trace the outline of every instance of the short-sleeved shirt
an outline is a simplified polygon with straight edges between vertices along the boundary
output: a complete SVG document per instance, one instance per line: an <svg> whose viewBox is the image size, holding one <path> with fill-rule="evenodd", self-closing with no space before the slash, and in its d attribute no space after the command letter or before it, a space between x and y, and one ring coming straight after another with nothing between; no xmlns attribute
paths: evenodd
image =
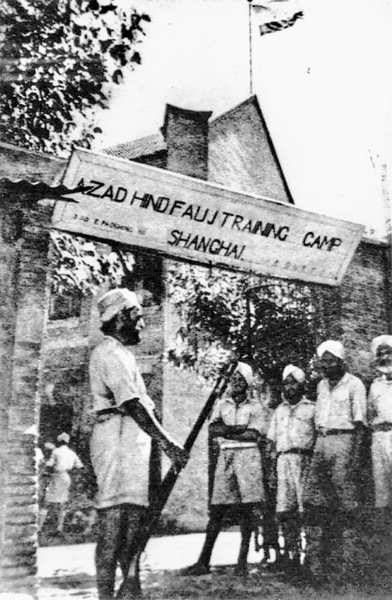
<svg viewBox="0 0 392 600"><path fill-rule="evenodd" d="M92 393L94 413L109 408L119 408L118 414L109 414L95 424L90 444L91 458L98 485L98 493L96 499L96 508L105 508L126 503L148 506L149 467L151 440L149 435L143 431L130 415L121 414L122 405L127 401L138 401L149 411L153 410L154 404L147 394L144 382L131 350L112 337L106 336L98 346L93 350L90 361L90 384Z"/></svg>
<svg viewBox="0 0 392 600"><path fill-rule="evenodd" d="M292 449L297 448L305 450L309 450L313 447L315 436L315 431L314 418L315 408L314 403L304 397L297 404L291 405L286 399L279 405L274 412L270 425L267 437L275 443L277 452L286 452Z"/></svg>
<svg viewBox="0 0 392 600"><path fill-rule="evenodd" d="M258 503L264 501L264 490L262 478L262 470L261 455L256 441L240 441L227 439L223 437L216 437L216 441L219 445L220 450L214 475L213 490L211 504ZM228 426L240 425L256 431L261 434L264 428L262 407L258 401L249 397L238 405L232 398L226 397L217 402L210 420L210 424L221 421Z"/></svg>
<svg viewBox="0 0 392 600"><path fill-rule="evenodd" d="M55 471L66 472L70 471L74 468L82 468L82 463L76 453L67 446L65 445L61 445L53 450L51 457L46 465L52 466Z"/></svg>
<svg viewBox="0 0 392 600"><path fill-rule="evenodd" d="M74 451L65 445L61 445L60 447L54 449L47 465L52 466L54 471L51 476L50 481L45 494L45 501L51 503L64 503L68 501L71 482L69 472L74 468L82 468L82 463Z"/></svg>
<svg viewBox="0 0 392 600"><path fill-rule="evenodd" d="M388 380L382 376L375 379L371 385L368 397L368 416L370 425L376 425L382 423L392 423L392 380Z"/></svg>
<svg viewBox="0 0 392 600"><path fill-rule="evenodd" d="M259 402L253 398L248 398L239 404L236 404L232 398L227 397L218 401L214 408L210 421L210 425L221 420L226 426L232 426L237 425L244 426L248 429L253 429L262 434L264 427L263 413ZM242 442L234 440L228 440L220 438L220 448L256 446L256 442Z"/></svg>
<svg viewBox="0 0 392 600"><path fill-rule="evenodd" d="M392 388L392 380L385 379L385 376L380 376L374 380L369 390L368 403L368 414L369 424L375 428L372 434L372 460L373 476L375 492L375 505L377 508L392 507L392 428ZM382 424L390 424L387 428L378 430L376 426Z"/></svg>
<svg viewBox="0 0 392 600"><path fill-rule="evenodd" d="M90 385L93 398L93 412L114 407L120 408L124 402L137 398L147 409L154 409L154 403L147 394L144 382L132 351L117 340L109 336L105 336L102 342L94 348L90 361Z"/></svg>
<svg viewBox="0 0 392 600"><path fill-rule="evenodd" d="M326 378L321 380L318 385L317 392L317 397L315 409L315 420L316 428L337 429L345 429L349 430L355 428L355 423L360 422L367 425L366 404L366 389L363 383L358 377L346 372L338 383L332 389L329 382Z"/></svg>

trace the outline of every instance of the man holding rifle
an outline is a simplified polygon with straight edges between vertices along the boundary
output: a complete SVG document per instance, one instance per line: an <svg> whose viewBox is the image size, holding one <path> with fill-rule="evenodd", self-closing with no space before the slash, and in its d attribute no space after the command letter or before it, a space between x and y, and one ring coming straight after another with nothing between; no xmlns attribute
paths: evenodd
<svg viewBox="0 0 392 600"><path fill-rule="evenodd" d="M139 343L139 332L143 327L142 310L135 293L122 287L108 292L98 300L98 308L101 321L101 329L105 337L93 350L90 361L90 380L95 418L95 422L90 445L92 465L97 479L98 491L96 499L98 536L95 559L97 583L99 600L113 600L116 568L119 563L124 577L117 598L124 598L130 593L129 572L132 563L140 552L139 540L147 524L148 506L149 463L151 438L157 440L163 450L179 470L185 465L188 454L161 426L154 413L154 404L147 394L143 380L130 347ZM132 575L138 580L133 582L133 589L140 589L138 564Z"/></svg>

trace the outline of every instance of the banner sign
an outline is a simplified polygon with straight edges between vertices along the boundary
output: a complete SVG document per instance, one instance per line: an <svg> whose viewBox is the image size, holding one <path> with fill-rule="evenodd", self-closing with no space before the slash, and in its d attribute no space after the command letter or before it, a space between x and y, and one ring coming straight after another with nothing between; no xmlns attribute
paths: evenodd
<svg viewBox="0 0 392 600"><path fill-rule="evenodd" d="M162 255L202 264L277 277L335 285L340 283L363 233L364 226L301 210L291 205L231 190L218 185L160 169L106 155L78 149L72 155L63 182L69 188L82 187L83 192L71 195L78 203L58 202L55 208L52 224L55 228L157 251Z"/></svg>

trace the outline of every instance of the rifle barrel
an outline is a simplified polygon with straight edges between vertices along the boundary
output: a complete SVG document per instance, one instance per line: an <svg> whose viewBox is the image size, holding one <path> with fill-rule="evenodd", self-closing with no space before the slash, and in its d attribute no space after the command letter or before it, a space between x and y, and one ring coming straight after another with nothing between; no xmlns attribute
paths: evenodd
<svg viewBox="0 0 392 600"><path fill-rule="evenodd" d="M143 535L139 536L139 546L141 553L146 546L148 541L151 536L162 511L173 489L179 475L182 469L172 465L162 481L160 485L155 499L152 501L150 509L151 513L151 520ZM184 444L184 448L189 452L193 446L199 433L208 417L216 400L223 394L228 382L236 367L236 362L229 364L220 376L203 407L195 423Z"/></svg>

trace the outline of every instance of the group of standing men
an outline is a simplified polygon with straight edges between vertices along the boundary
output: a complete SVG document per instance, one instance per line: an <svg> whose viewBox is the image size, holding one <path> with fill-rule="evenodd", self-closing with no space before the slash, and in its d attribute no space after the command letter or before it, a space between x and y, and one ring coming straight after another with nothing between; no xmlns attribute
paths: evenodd
<svg viewBox="0 0 392 600"><path fill-rule="evenodd" d="M316 403L307 400L305 374L298 366L288 365L282 373L282 401L274 412L265 437L265 425L260 403L252 395L253 374L250 366L240 362L231 378L228 392L216 405L210 420L210 434L219 449L213 483L210 517L204 545L198 562L182 574L202 574L208 572L212 549L229 507L240 506L242 510L242 540L237 570L245 573L251 531L266 531L265 515L270 494L266 482L264 460L266 443L271 444L276 457L275 468L277 480L275 516L285 535L287 567L301 568L298 540L302 526L308 526L306 564L315 581L320 583L343 564L344 545L356 538L358 531L359 497L358 478L361 473L361 452L366 429L371 429L375 504L382 520L392 503L392 336L379 336L373 341L372 349L380 376L373 382L367 399L365 386L359 378L346 371L343 345L337 341L328 340L316 348L323 376L318 384ZM150 439L155 439L174 464L183 467L188 459L187 453L162 427L156 417L130 346L139 342L139 332L143 325L141 307L135 294L125 289L115 289L102 296L98 303L104 339L93 351L90 364L90 376L95 422L91 443L91 457L98 484L97 507L98 536L96 554L96 565L99 600L114 599L116 565L121 567L124 579L116 598L131 598L140 594L138 537L148 518L148 476Z"/></svg>

